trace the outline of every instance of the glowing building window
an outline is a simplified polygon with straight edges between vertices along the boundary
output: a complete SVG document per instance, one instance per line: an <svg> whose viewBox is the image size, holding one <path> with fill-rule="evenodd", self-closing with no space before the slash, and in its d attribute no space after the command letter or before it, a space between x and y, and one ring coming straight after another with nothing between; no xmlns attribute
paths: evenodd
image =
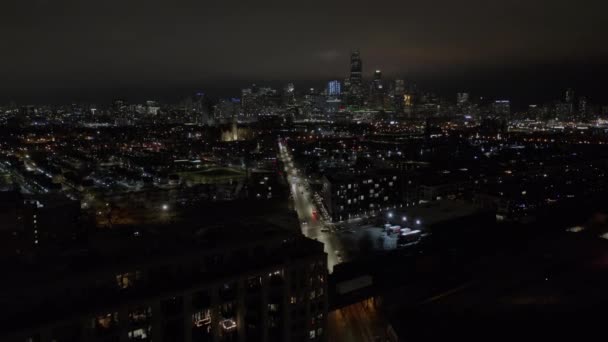
<svg viewBox="0 0 608 342"><path fill-rule="evenodd" d="M220 325L223 330L226 331L231 331L236 329L237 327L237 326L236 322L232 319L225 319L221 321L220 320Z"/></svg>
<svg viewBox="0 0 608 342"><path fill-rule="evenodd" d="M94 320L94 325L97 331L105 331L113 328L117 326L118 324L118 315L117 311L112 313L102 314L95 317Z"/></svg>
<svg viewBox="0 0 608 342"><path fill-rule="evenodd" d="M211 311L208 309L200 311L199 311L192 314L192 322L194 327L200 328L211 325Z"/></svg>
<svg viewBox="0 0 608 342"><path fill-rule="evenodd" d="M151 307L147 306L142 306L140 307L136 307L129 310L129 320L131 324L137 324L150 321L152 316L152 312Z"/></svg>
<svg viewBox="0 0 608 342"><path fill-rule="evenodd" d="M126 289L134 286L141 276L141 273L138 271L134 272L130 272L116 275L116 280L118 287L122 289Z"/></svg>
<svg viewBox="0 0 608 342"><path fill-rule="evenodd" d="M151 338L151 326L147 326L149 327L136 329L128 332L128 337L130 341L145 341Z"/></svg>

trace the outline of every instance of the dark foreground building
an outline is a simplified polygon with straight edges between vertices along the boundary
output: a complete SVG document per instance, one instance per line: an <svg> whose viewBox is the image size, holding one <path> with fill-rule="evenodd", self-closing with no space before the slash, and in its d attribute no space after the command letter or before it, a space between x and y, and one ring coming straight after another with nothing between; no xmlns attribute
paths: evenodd
<svg viewBox="0 0 608 342"><path fill-rule="evenodd" d="M95 245L86 251L36 264L8 265L0 305L5 308L0 323L3 332L0 340L10 342L144 341L165 342L194 341L326 341L327 299L327 275L326 256L321 243L290 232L265 226L227 227L223 226L197 232L194 238L184 239L158 233L153 236L137 231L128 235L95 237Z"/></svg>

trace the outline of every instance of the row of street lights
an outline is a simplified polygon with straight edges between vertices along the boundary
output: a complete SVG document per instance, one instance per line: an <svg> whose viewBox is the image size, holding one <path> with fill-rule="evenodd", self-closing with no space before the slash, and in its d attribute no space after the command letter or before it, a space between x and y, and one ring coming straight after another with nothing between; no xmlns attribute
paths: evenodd
<svg viewBox="0 0 608 342"><path fill-rule="evenodd" d="M395 215L391 212L388 212L387 216L389 220L393 218L394 216ZM402 216L402 222L407 222L408 220L409 219L405 216ZM420 225L421 224L421 220L420 219L416 219L415 222L416 225Z"/></svg>

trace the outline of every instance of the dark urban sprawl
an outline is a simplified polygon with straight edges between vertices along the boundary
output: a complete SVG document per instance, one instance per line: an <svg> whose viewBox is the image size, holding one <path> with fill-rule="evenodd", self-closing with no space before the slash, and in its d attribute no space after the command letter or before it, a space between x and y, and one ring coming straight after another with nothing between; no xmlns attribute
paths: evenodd
<svg viewBox="0 0 608 342"><path fill-rule="evenodd" d="M117 49L116 45L137 42L149 47L152 23L124 9L135 16L128 31L117 21L111 43L100 38L98 17L84 32L68 32L56 5L46 18L41 12L50 2L34 1L30 20L22 13L4 21L18 30L7 43L6 63L23 69L35 51L15 49L14 39L30 36L55 18L57 26L46 25L60 52L40 43L39 59L21 77L0 67L1 99L15 97L0 104L0 265L4 268L0 296L0 342L167 342L326 341L549 340L559 338L587 340L602 332L608 300L608 107L600 72L533 90L534 80L520 82L511 74L509 87L526 89L527 95L497 94L504 84L488 89L463 83L461 91L446 91L445 84L415 81L427 61L435 74L443 72L442 53L458 62L487 67L489 63L474 52L507 59L524 47L531 69L540 54L556 65L575 37L580 37L580 56L565 62L593 70L602 51L591 50L590 30L581 16L570 22L572 32L554 31L563 37L563 49L541 44L552 37L539 26L562 27L552 19L514 20L510 26L531 32L531 37L499 29L505 21L487 29L504 43L503 49L488 47L459 54L470 46L446 33L416 31L434 43L419 51L411 74L394 67L405 50L381 48L387 41L369 39L405 24L370 14L369 36L360 35L362 49L326 49L287 63L285 55L269 48L267 64L277 60L276 70L260 61L260 49L251 49L250 70L235 65L234 74L214 73L210 65L226 70L238 47L208 40L207 71L219 79L217 86L173 87L180 78L189 84L197 83L174 70L177 65L190 69L192 61L166 45L156 47L173 75L165 80L168 96L155 96L163 86L159 71L164 64L145 58L138 69L133 46ZM148 67L160 86L155 91L116 81L103 67L63 63L78 46L99 59L105 43L119 60L137 75ZM242 12L225 13L239 6L213 4L203 15L225 40L243 29L209 19L213 11L226 20L246 21ZM299 52L312 44L302 32L302 48L286 42L283 31L256 40ZM90 84L72 82L81 68L85 77L112 90L95 95ZM72 101L56 95L65 82L82 87ZM251 15L261 26L283 14L256 10ZM168 5L168 16L189 22L193 16ZM363 5L354 1L345 18L362 18ZM299 32L308 9L289 15ZM467 15L456 21L441 11L438 20L465 26ZM133 89L123 96L104 99L126 84ZM285 68L307 64L286 82ZM54 86L45 85L63 69L67 76ZM511 13L512 7L488 2L488 8ZM351 23L336 20L336 37ZM555 1L555 16L564 17L561 1ZM382 72L381 58L389 58L389 72ZM174 44L206 44L178 38ZM338 13L336 6L327 4L327 14ZM93 42L73 38L88 33ZM466 38L487 42L487 35ZM137 26L146 27L146 35L138 35ZM329 71L307 72L316 66ZM394 11L407 12L401 3ZM72 38L57 38L61 31Z"/></svg>

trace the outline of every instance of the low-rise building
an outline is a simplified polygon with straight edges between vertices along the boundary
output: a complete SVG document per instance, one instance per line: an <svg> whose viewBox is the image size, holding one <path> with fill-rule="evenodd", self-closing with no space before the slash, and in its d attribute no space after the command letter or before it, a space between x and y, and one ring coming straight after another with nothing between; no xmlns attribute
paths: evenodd
<svg viewBox="0 0 608 342"><path fill-rule="evenodd" d="M324 201L331 218L335 221L342 221L362 215L373 214L386 209L400 207L403 205L403 189L402 178L399 173L392 170L379 170L359 175L349 174L324 175L323 179L323 195Z"/></svg>

